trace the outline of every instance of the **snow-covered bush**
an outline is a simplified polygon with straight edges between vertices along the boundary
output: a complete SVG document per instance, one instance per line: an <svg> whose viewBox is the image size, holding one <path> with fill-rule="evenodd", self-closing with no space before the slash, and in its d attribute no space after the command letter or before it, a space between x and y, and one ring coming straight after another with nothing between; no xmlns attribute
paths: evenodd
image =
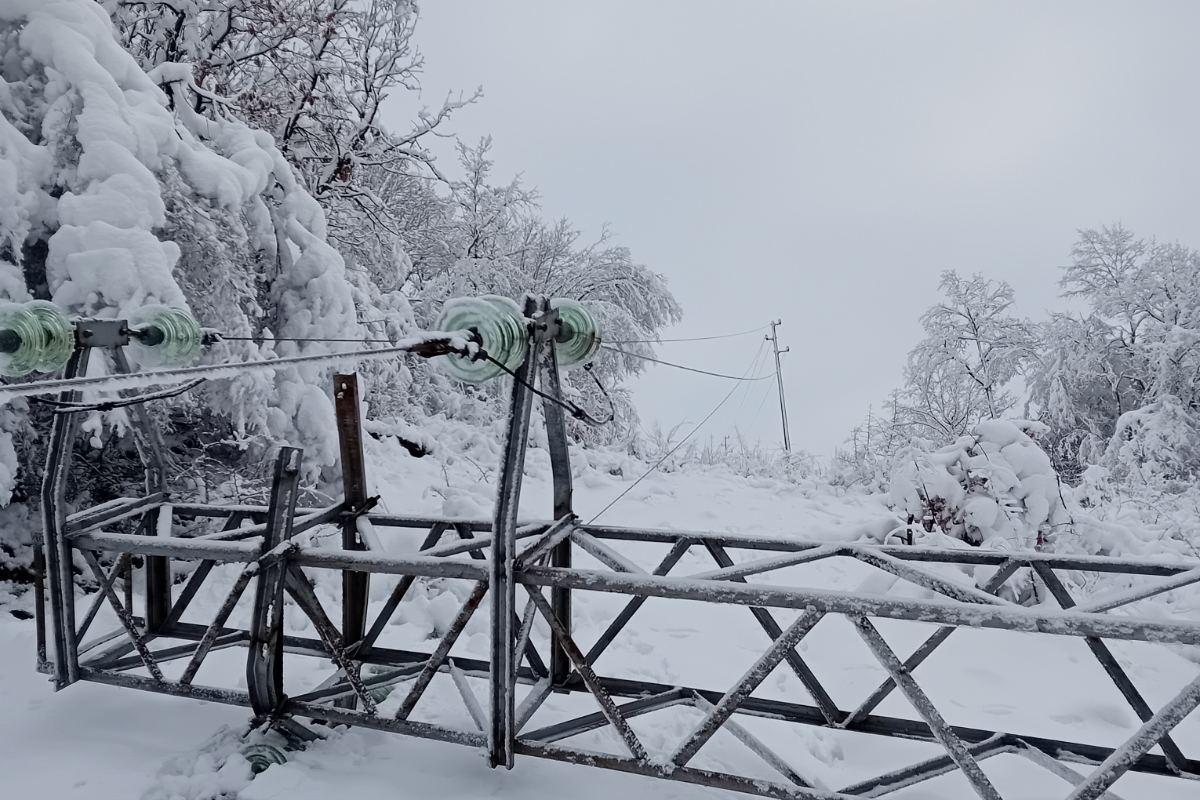
<svg viewBox="0 0 1200 800"><path fill-rule="evenodd" d="M897 453L891 476L890 504L917 526L975 544L1004 547L1031 547L1045 542L1058 527L1070 522L1058 480L1046 454L1033 438L1046 429L1037 422L986 419L976 425L973 434L960 437L952 444L938 449L915 443Z"/></svg>
<svg viewBox="0 0 1200 800"><path fill-rule="evenodd" d="M1088 515L1107 522L1118 522L1126 533L1110 549L1119 553L1181 552L1192 557L1200 557L1200 452L1200 418L1174 397L1167 396L1141 408L1127 412L1118 419L1115 431L1097 464L1087 468L1075 493Z"/></svg>
<svg viewBox="0 0 1200 800"><path fill-rule="evenodd" d="M1185 407L1177 397L1168 395L1138 409L1126 412L1118 418L1114 433L1100 461L1110 479L1123 483L1146 487L1159 487L1166 491L1183 491L1200 476L1200 416Z"/></svg>

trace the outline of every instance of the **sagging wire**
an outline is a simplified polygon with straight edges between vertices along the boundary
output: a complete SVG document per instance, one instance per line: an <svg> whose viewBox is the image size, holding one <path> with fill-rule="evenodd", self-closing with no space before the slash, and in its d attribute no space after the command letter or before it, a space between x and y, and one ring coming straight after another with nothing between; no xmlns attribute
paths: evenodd
<svg viewBox="0 0 1200 800"><path fill-rule="evenodd" d="M690 342L716 340L740 337L758 333L768 328L770 326L764 325L750 330L732 333L706 336L662 339L622 340L601 340L609 345L652 344Z"/></svg>
<svg viewBox="0 0 1200 800"><path fill-rule="evenodd" d="M188 391L208 378L230 378L250 371L272 371L288 365L348 359L371 360L398 353L434 348L441 352L426 352L421 355L456 353L476 359L487 358L516 380L521 380L513 371L493 360L478 345L477 336L470 331L452 334L440 343L428 337L414 337L407 340L318 337L269 337L229 336L207 328L204 333L210 343L225 341L249 341L261 344L275 342L385 344L389 347L333 353L308 354L267 360L214 364L149 372L52 380L20 384L0 385L0 403L23 397L32 397L72 390L116 390L168 383L198 375L207 375L179 387L138 396L90 403L70 403L44 399L35 401L56 407L60 411L109 410L151 400L168 398ZM773 377L774 373L751 377L730 375L675 363L615 347L614 344L660 343L671 341L703 341L748 335L764 329L760 327L749 331L709 336L659 340L632 340L601 344L602 348L623 355L690 372L742 382L763 380ZM533 387L528 387L542 398L560 405L575 418L592 425L605 425L615 419L615 406L609 393L588 365L584 367L610 406L608 418L600 421L575 403L551 396ZM450 345L450 336L461 336L476 347Z"/></svg>
<svg viewBox="0 0 1200 800"><path fill-rule="evenodd" d="M766 380L775 376L774 372L759 376L750 377L725 374L688 366L625 350L610 345L600 344L601 349L640 359L661 365L667 366L699 374L742 382Z"/></svg>
<svg viewBox="0 0 1200 800"><path fill-rule="evenodd" d="M739 385L734 386L708 414L685 436L665 454L589 520L587 525L591 525L601 516L608 511L655 471L699 432L702 427L729 401L741 386ZM759 359L764 345L761 343L750 368Z"/></svg>
<svg viewBox="0 0 1200 800"><path fill-rule="evenodd" d="M206 378L199 378L177 387L131 397L95 402L73 402L61 401L39 397L28 398L33 402L52 407L54 414L99 411L103 412L151 401L171 398L185 393L205 382Z"/></svg>

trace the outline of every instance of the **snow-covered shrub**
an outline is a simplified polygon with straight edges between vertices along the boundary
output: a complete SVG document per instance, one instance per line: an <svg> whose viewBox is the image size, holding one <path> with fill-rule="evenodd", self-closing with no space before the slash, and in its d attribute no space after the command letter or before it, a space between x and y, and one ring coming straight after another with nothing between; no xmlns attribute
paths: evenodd
<svg viewBox="0 0 1200 800"><path fill-rule="evenodd" d="M738 432L719 441L711 440L704 443L686 439L691 429L682 423L666 430L656 423L630 443L630 453L648 464L659 464L658 470L668 473L693 468L714 468L744 477L774 478L794 483L816 480L824 477L824 469L819 459L812 454L801 450L786 452L777 447L768 447L759 442L749 442Z"/></svg>
<svg viewBox="0 0 1200 800"><path fill-rule="evenodd" d="M1032 438L1045 430L1039 422L988 420L976 424L973 434L960 437L952 444L938 449L917 442L897 454L891 475L890 504L926 531L935 531L974 544L1004 547L1028 547L1041 543L1059 527L1069 521L1058 480L1047 455Z"/></svg>
<svg viewBox="0 0 1200 800"><path fill-rule="evenodd" d="M1200 557L1200 442L1200 419L1174 396L1166 396L1143 407L1120 415L1114 432L1098 463L1087 468L1075 493L1088 517L1122 526L1121 534L1106 551L1122 554L1164 552L1181 552L1192 557Z"/></svg>
<svg viewBox="0 0 1200 800"><path fill-rule="evenodd" d="M1158 487L1166 491L1184 491L1200 476L1200 416L1185 407L1178 398L1168 395L1137 409L1126 412L1118 418L1115 431L1101 459L1100 463L1111 480L1133 486Z"/></svg>
<svg viewBox="0 0 1200 800"><path fill-rule="evenodd" d="M700 465L721 467L743 477L771 477L794 482L816 478L822 474L822 465L815 455L802 450L786 452L776 447L766 447L760 442L748 442L738 431L733 438L719 443L711 442L699 451L695 459Z"/></svg>
<svg viewBox="0 0 1200 800"><path fill-rule="evenodd" d="M889 473L890 459L885 459L882 454L851 446L850 448L839 448L834 453L828 473L828 480L831 485L844 488L859 487L869 492L877 492L886 491L889 485Z"/></svg>

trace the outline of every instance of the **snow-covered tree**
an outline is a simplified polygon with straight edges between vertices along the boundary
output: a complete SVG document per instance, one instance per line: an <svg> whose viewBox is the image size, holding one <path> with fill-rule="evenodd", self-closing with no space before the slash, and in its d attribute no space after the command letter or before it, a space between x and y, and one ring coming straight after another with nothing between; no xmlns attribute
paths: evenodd
<svg viewBox="0 0 1200 800"><path fill-rule="evenodd" d="M193 88L190 69L165 61L148 76L120 45L100 7L78 0L54 0L41 4L5 2L1 33L9 54L0 108L3 112L4 162L26 199L21 213L4 221L8 296L19 298L26 289L82 316L122 316L150 303L189 305L202 321L234 336L268 331L288 338L361 336L342 259L326 240L326 222L321 208L303 186L271 137L226 114L210 117L183 112L182 93ZM335 463L337 449L327 427L310 424L315 415L332 411L322 381L312 371L288 369L269 377L256 375L212 384L201 393L203 404L227 421L229 434L240 439L288 440L306 447L309 465L317 469ZM228 344L213 354L218 358L262 356L253 344ZM275 348L281 354L322 346L286 343Z"/></svg>
<svg viewBox="0 0 1200 800"><path fill-rule="evenodd" d="M11 202L0 205L0 295L7 299L50 298L72 313L116 317L155 302L189 306L199 321L234 337L208 352L210 360L257 359L330 348L311 339L391 339L432 323L443 300L458 293L541 291L584 299L595 308L611 337L651 339L680 313L663 280L607 237L587 245L569 222L546 223L539 217L535 193L516 185L491 186L487 147L464 148L461 179L442 173L427 145L455 112L478 96L451 97L433 110L415 110L412 126L399 132L381 127L378 113L389 93L414 100L423 63L414 43L416 4L389 0L102 0L0 0L0 190ZM288 369L210 383L157 409L187 475L198 476L210 461L228 467L282 440L304 447L311 478L337 460L327 376L317 369ZM426 365L399 361L366 366L368 411L385 430L407 435L416 453L428 439L417 427L432 413L483 423L497 415L496 388L462 389ZM41 460L24 404L0 409L0 503L28 496L32 477L20 467ZM594 369L615 399L618 423L604 433L633 430L637 417L619 380L642 363L604 355ZM88 424L93 448L125 448L120 411ZM99 470L93 500L121 490L129 475ZM603 409L590 379L567 390Z"/></svg>
<svg viewBox="0 0 1200 800"><path fill-rule="evenodd" d="M882 414L872 416L852 434L848 459L856 464L845 476L852 481L855 474L878 476L897 450L915 439L935 443L951 441L966 434L981 420L999 418L1012 409L1017 400L1009 387L1035 356L1038 338L1036 326L1012 313L1013 289L1008 284L977 275L964 279L952 270L942 273L939 286L944 298L920 316L925 337L910 351L904 371L904 384L886 401Z"/></svg>
<svg viewBox="0 0 1200 800"><path fill-rule="evenodd" d="M1186 430L1181 415L1195 415L1200 407L1200 289L1194 277L1200 272L1200 253L1184 245L1137 238L1120 224L1081 231L1062 279L1065 295L1088 303L1091 312L1083 316L1055 315L1045 326L1046 356L1030 377L1031 404L1050 427L1050 439L1065 474L1080 474L1088 465L1103 461L1114 468L1113 475L1144 475L1143 465L1129 442L1133 431ZM1181 437L1179 458L1189 459L1185 437ZM1134 461L1121 467L1112 461L1127 455Z"/></svg>
<svg viewBox="0 0 1200 800"><path fill-rule="evenodd" d="M949 429L974 423L980 418L998 419L1015 404L1015 397L1005 388L1021 371L1034 350L1036 335L1031 323L1012 314L1013 288L1005 282L991 280L977 274L965 280L952 270L942 273L939 287L945 298L927 310L920 319L926 336L911 353L906 376L915 411L922 421L944 423Z"/></svg>
<svg viewBox="0 0 1200 800"><path fill-rule="evenodd" d="M629 249L614 243L608 230L590 242L566 218L550 223L540 216L537 195L518 180L493 183L494 164L490 156L491 141L485 138L476 147L459 146L461 178L451 181L451 214L445 221L443 251L427 254L413 269L409 279L419 319L430 325L446 297L494 293L518 299L527 292L583 301L598 318L606 339L639 343L620 346L636 354L647 354L658 331L680 319L681 311L662 276L636 262ZM590 378L576 372L566 376L566 388L584 407L596 410L596 417L607 416L610 400L616 417L613 424L599 428L571 423L571 432L578 442L596 444L628 441L638 425L630 394L620 386L621 381L644 368L645 362L635 356L603 350L596 356ZM427 385L440 396L448 390L447 384L430 374ZM498 390L494 384L466 390L474 394L491 395Z"/></svg>
<svg viewBox="0 0 1200 800"><path fill-rule="evenodd" d="M639 339L678 318L678 310L660 278L636 266L623 248L578 247L578 233L566 220L550 225L540 220L535 193L516 180L497 186L491 182L490 138L473 147L460 146L459 175L441 169L428 145L454 113L478 99L480 93L448 97L434 109L417 108L406 131L387 130L378 121L382 103L413 104L425 63L415 43L417 4L394 0L223 0L211 3L105 0L122 39L143 65L161 76L177 111L186 118L218 118L233 113L270 132L306 188L326 212L328 240L343 257L365 337L391 339L433 322L442 301L455 295L493 293L519 298L524 291L568 291L570 285L538 285L535 261L550 264L544 278L558 277L555 258L574 268L566 276L588 273L605 282L593 299L608 330L618 330L631 319L640 319ZM398 362L367 365L368 405L381 415L414 423L422 412L437 413L447 393L459 390L426 366ZM614 385L620 424L604 431L605 439L632 429L636 419L626 391ZM641 363L603 358L597 373L614 384ZM579 263L585 251L601 255L588 265ZM577 436L595 441L594 431L577 428ZM643 314L662 298L657 316ZM496 396L490 386L475 394ZM595 393L589 380L583 391Z"/></svg>

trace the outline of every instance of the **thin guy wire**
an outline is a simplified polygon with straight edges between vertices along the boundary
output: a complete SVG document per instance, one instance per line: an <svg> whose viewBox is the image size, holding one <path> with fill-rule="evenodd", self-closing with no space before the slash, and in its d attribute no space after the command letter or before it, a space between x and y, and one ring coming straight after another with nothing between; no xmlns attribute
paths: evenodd
<svg viewBox="0 0 1200 800"><path fill-rule="evenodd" d="M761 384L757 385L753 385L746 383L746 390L741 397L734 412L734 418L741 417L748 400L755 390L761 388ZM760 348L757 356L749 371L752 373L756 372L762 364L763 356L766 356L765 348Z"/></svg>
<svg viewBox="0 0 1200 800"><path fill-rule="evenodd" d="M591 525L601 516L627 495L688 441L718 412L740 387L740 384L735 386L722 399L691 431L654 464L637 478L634 482L619 494L588 521L587 525ZM758 359L764 345L760 344L759 349L756 353L754 360Z"/></svg>
<svg viewBox="0 0 1200 800"><path fill-rule="evenodd" d="M502 370L537 396L555 404L568 411L573 417L593 426L599 426L610 423L615 417L615 406L607 392L596 377L592 376L597 385L604 394L610 405L610 413L608 418L604 420L599 420L593 417L584 409L571 401L554 396L537 388L530 383L521 378L519 374L485 352L482 357Z"/></svg>
<svg viewBox="0 0 1200 800"><path fill-rule="evenodd" d="M600 348L654 363L704 375L738 381L758 381L774 377L774 372L760 376L750 377L724 374L687 366L628 351L602 344Z"/></svg>
<svg viewBox="0 0 1200 800"><path fill-rule="evenodd" d="M763 392L763 394L758 406L756 409L754 414L751 418L750 425L747 427L753 427L761 416L762 411L765 406L766 401L770 394L769 387L768 390Z"/></svg>

